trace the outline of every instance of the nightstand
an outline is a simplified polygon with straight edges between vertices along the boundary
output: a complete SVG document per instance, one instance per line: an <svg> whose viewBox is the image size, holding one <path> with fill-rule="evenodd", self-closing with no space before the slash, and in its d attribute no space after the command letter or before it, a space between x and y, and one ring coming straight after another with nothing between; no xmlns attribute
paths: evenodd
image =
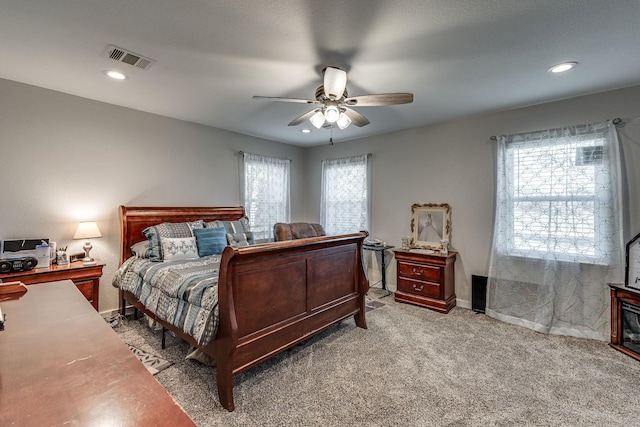
<svg viewBox="0 0 640 427"><path fill-rule="evenodd" d="M94 307L98 312L99 304L99 281L102 275L102 271L105 264L97 261L95 265L85 266L80 260L66 265L60 265L53 264L49 267L45 268L38 268L28 271L0 274L0 279L4 282L19 281L27 285L39 284L56 281L69 280L73 281L77 288Z"/></svg>
<svg viewBox="0 0 640 427"><path fill-rule="evenodd" d="M432 254L428 254L407 250L394 250L397 263L397 290L395 294L395 301L419 305L445 314L456 305L456 298L454 286L454 266L457 252L451 251L446 255L440 255L437 251Z"/></svg>

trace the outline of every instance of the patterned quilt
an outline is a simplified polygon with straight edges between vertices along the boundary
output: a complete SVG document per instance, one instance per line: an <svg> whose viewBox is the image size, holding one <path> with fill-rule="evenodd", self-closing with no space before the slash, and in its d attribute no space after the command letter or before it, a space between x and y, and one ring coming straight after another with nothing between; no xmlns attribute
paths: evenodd
<svg viewBox="0 0 640 427"><path fill-rule="evenodd" d="M173 325L194 338L198 344L205 345L215 338L218 325L218 281L220 254L192 260L154 262L144 258L132 257L125 261L115 274L112 282L113 286L133 293L142 304L159 318Z"/></svg>

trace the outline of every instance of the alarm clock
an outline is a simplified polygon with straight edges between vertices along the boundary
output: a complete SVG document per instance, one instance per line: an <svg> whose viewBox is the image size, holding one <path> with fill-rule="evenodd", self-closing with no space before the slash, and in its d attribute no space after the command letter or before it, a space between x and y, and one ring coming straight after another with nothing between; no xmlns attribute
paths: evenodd
<svg viewBox="0 0 640 427"><path fill-rule="evenodd" d="M38 263L38 260L34 257L22 257L20 258L4 259L0 259L0 274L16 272L27 271L34 269Z"/></svg>

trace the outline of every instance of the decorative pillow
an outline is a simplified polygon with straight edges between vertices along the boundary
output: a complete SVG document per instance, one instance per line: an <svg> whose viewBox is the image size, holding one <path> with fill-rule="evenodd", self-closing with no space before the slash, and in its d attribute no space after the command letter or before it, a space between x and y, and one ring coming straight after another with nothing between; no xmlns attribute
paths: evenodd
<svg viewBox="0 0 640 427"><path fill-rule="evenodd" d="M177 237L179 238L162 238L161 243L163 254L163 261L173 261L193 259L198 259L198 251L195 237L187 237L183 238Z"/></svg>
<svg viewBox="0 0 640 427"><path fill-rule="evenodd" d="M162 223L154 226L148 227L142 231L143 234L149 241L150 246L149 251L149 259L152 261L162 261L163 257L161 241L161 238L193 237L193 229L203 228L204 224L203 219L191 222L175 223Z"/></svg>
<svg viewBox="0 0 640 427"><path fill-rule="evenodd" d="M199 256L202 257L217 254L221 254L224 249L227 245L226 232L224 227L218 227L214 228L210 228L194 229L194 234L196 238L197 247Z"/></svg>
<svg viewBox="0 0 640 427"><path fill-rule="evenodd" d="M144 240L146 241L141 241L134 244L130 248L133 255L139 258L149 258L150 252L150 247L149 240Z"/></svg>
<svg viewBox="0 0 640 427"><path fill-rule="evenodd" d="M224 227L227 233L245 233L250 231L249 219L245 216L239 220L233 221L214 221L205 223L205 227L208 228Z"/></svg>
<svg viewBox="0 0 640 427"><path fill-rule="evenodd" d="M226 235L229 245L236 247L246 246L255 244L255 241L253 232L247 232L245 233L227 233Z"/></svg>

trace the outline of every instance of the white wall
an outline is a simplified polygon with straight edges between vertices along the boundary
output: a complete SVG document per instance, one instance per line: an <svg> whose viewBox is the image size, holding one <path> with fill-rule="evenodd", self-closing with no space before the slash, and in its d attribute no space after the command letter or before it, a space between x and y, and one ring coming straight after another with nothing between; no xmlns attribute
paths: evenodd
<svg viewBox="0 0 640 427"><path fill-rule="evenodd" d="M366 153L373 153L372 235L398 247L402 236L410 235L411 204L416 203L449 203L452 214L451 247L459 252L456 264L456 291L459 306L471 307L471 274L486 275L493 226L495 145L489 140L492 135L517 133L570 125L597 122L618 117L629 120L640 117L640 85L629 88L456 121L368 138L311 148L308 154L308 181L307 216L309 221L318 220L320 211L321 161L326 158L334 158ZM628 212L631 224L627 232L627 239L640 232L640 122L628 125L619 131L625 156L629 189ZM395 260L387 270L387 279L391 288L395 289Z"/></svg>
<svg viewBox="0 0 640 427"><path fill-rule="evenodd" d="M118 205L184 205L231 206L239 204L238 175L239 150L293 159L291 181L292 221L319 221L320 201L321 160L364 153L373 153L373 205L371 234L399 247L401 236L408 235L412 203L445 202L452 206L452 247L460 252L456 267L456 290L459 305L470 307L470 278L472 274L486 274L493 219L494 145L488 140L491 135L508 134L616 118L631 119L640 117L640 86L363 139L304 149L102 103L0 79L0 181L3 187L0 203L0 239L48 237L60 245L69 245L70 252L81 252L82 242L71 239L79 220L97 220L104 237L94 240L93 255L106 262L100 293L100 310L105 311L118 307L117 293L110 283L118 262L119 229L117 211ZM639 122L621 129L629 186L629 215L631 223L626 238L640 233L640 126ZM391 288L395 290L395 262L391 262L386 274Z"/></svg>
<svg viewBox="0 0 640 427"><path fill-rule="evenodd" d="M60 246L69 245L69 253L82 252L83 242L71 240L78 222L82 220L96 220L104 237L93 241L92 255L106 262L100 290L100 311L117 308L117 290L110 285L119 257L119 227L117 210L119 205L237 206L239 202L238 174L239 150L292 159L291 174L292 218L304 216L306 153L304 149L85 99L18 83L0 79L0 182L2 186L0 201L0 239L48 237Z"/></svg>

